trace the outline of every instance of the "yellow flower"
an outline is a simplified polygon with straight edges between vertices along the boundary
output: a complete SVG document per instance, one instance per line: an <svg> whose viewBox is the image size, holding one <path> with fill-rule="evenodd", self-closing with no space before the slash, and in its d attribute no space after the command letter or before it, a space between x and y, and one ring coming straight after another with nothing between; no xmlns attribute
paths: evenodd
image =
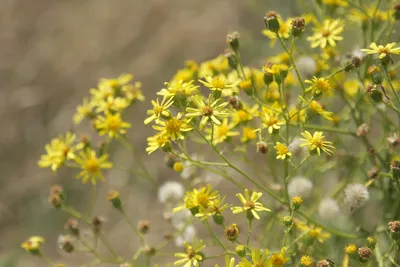
<svg viewBox="0 0 400 267"><path fill-rule="evenodd" d="M142 85L141 82L136 82L133 84L129 84L122 86L122 92L123 92L126 99L131 103L137 100L142 101L146 100L145 99L145 98L141 90L140 90Z"/></svg>
<svg viewBox="0 0 400 267"><path fill-rule="evenodd" d="M251 254L251 262L244 257L241 258L241 261L238 266L241 267L265 267L267 263L267 257L269 253L268 250L264 250L261 255L261 253L260 249L252 249Z"/></svg>
<svg viewBox="0 0 400 267"><path fill-rule="evenodd" d="M211 60L201 63L198 74L199 78L203 78L207 76L211 76L220 74L229 70L229 66L228 59L223 55L219 55L219 56Z"/></svg>
<svg viewBox="0 0 400 267"><path fill-rule="evenodd" d="M33 236L29 238L26 241L21 244L21 248L25 249L28 252L35 253L39 253L40 247L45 241L45 240L43 237L39 236Z"/></svg>
<svg viewBox="0 0 400 267"><path fill-rule="evenodd" d="M70 132L68 132L64 135L65 136L61 135L57 138L52 139L49 144L45 145L46 154L42 155L38 163L39 167L44 168L51 167L52 171L56 171L66 160L70 160L75 158L76 151L82 149L83 145L82 143L74 144L76 139L76 135Z"/></svg>
<svg viewBox="0 0 400 267"><path fill-rule="evenodd" d="M225 267L234 267L235 265L235 258L232 257L231 259L229 256L225 256ZM215 266L216 267L220 267L217 263Z"/></svg>
<svg viewBox="0 0 400 267"><path fill-rule="evenodd" d="M357 23L365 23L369 21L373 16L376 21L382 21L380 22L386 21L390 18L392 17L393 13L392 11L387 12L387 11L378 10L376 9L376 5L372 4L367 7L363 9L367 12L364 12L357 9L351 9L348 16L349 20L353 21Z"/></svg>
<svg viewBox="0 0 400 267"><path fill-rule="evenodd" d="M258 116L258 105L254 105L253 107L249 107L244 103L243 102L243 106L241 109L233 111L231 114L232 120L234 125L238 125L238 124L247 122L252 120L253 118Z"/></svg>
<svg viewBox="0 0 400 267"><path fill-rule="evenodd" d="M325 111L320 103L314 100L312 100L309 106L310 108L310 109L324 117L327 120L331 121L333 120L332 115L333 117L333 112Z"/></svg>
<svg viewBox="0 0 400 267"><path fill-rule="evenodd" d="M344 24L339 20L330 20L328 19L323 22L323 24L318 26L313 29L314 33L313 35L307 38L307 40L311 42L311 46L312 48L319 47L323 49L327 47L328 45L332 47L336 46L336 41L340 41L344 38L338 35L342 33L342 32L344 28Z"/></svg>
<svg viewBox="0 0 400 267"><path fill-rule="evenodd" d="M206 208L200 209L199 208L199 212L195 214L195 216L201 218L202 220L206 220L209 217L216 215L221 214L223 210L225 210L229 205L223 203L225 199L224 197L221 201L221 199L220 195L217 195L216 197L209 200Z"/></svg>
<svg viewBox="0 0 400 267"><path fill-rule="evenodd" d="M281 267L290 259L287 257L285 257L286 248L282 248L280 252L281 253L278 253L272 254L269 260L269 263L271 263L273 267Z"/></svg>
<svg viewBox="0 0 400 267"><path fill-rule="evenodd" d="M312 79L313 80L305 80L305 83L312 85L306 89L307 93L308 91L312 91L313 94L318 95L322 94L326 96L333 96L333 94L331 90L331 86L328 79L322 78L318 78L314 76Z"/></svg>
<svg viewBox="0 0 400 267"><path fill-rule="evenodd" d="M255 129L251 127L243 127L243 134L241 140L242 143L244 143L248 141L256 139L257 135L256 133L256 129Z"/></svg>
<svg viewBox="0 0 400 267"><path fill-rule="evenodd" d="M184 139L184 133L192 130L192 126L191 128L184 120L178 118L179 116L177 117L172 117L164 121L160 120L155 122L159 125L157 125L153 126L154 129L160 131L160 134L166 135L168 137L172 140L174 141L178 139Z"/></svg>
<svg viewBox="0 0 400 267"><path fill-rule="evenodd" d="M244 212L253 216L257 219L261 219L260 218L257 212L266 211L272 211L269 209L264 207L262 203L256 201L260 199L263 193L259 192L253 192L251 196L252 197L250 197L248 189L245 189L245 196L244 196L240 193L236 194L236 195L239 199L243 205L243 207L237 206L231 208L233 214Z"/></svg>
<svg viewBox="0 0 400 267"><path fill-rule="evenodd" d="M307 255L303 255L301 258L300 263L301 265L306 267L311 266L313 261L311 257Z"/></svg>
<svg viewBox="0 0 400 267"><path fill-rule="evenodd" d="M130 123L124 122L121 118L121 113L118 113L112 114L106 111L105 116L99 116L95 123L95 126L97 130L98 130L100 135L104 135L108 134L110 138L118 138L119 134L124 134L126 133L126 129L131 127Z"/></svg>
<svg viewBox="0 0 400 267"><path fill-rule="evenodd" d="M359 81L354 79L355 80L346 80L343 85L344 92L349 95L352 96L358 95L357 94L360 88L360 83Z"/></svg>
<svg viewBox="0 0 400 267"><path fill-rule="evenodd" d="M274 130L279 130L281 125L283 125L286 123L281 119L279 119L279 114L264 110L264 112L260 117L262 121L262 128L260 129L268 129L268 131L271 135Z"/></svg>
<svg viewBox="0 0 400 267"><path fill-rule="evenodd" d="M386 57L386 56L390 56L390 54L396 55L400 55L400 47L393 48L396 46L396 43L394 42L384 45L386 46L380 45L379 46L374 42L370 44L370 49L361 49L362 52L366 52L368 54L379 54L379 59L382 59Z"/></svg>
<svg viewBox="0 0 400 267"><path fill-rule="evenodd" d="M178 80L180 81L170 83L166 82L165 84L168 88L164 88L159 92L156 94L166 97L185 97L193 95L197 92L198 88L198 86L194 85L194 81L192 80L188 82L185 82L181 80Z"/></svg>
<svg viewBox="0 0 400 267"><path fill-rule="evenodd" d="M332 155L334 152L333 150L335 149L331 142L329 141L324 141L325 137L323 136L323 132L316 131L312 136L311 133L307 131L304 132L300 134L305 138L300 138L300 140L304 142L304 143L299 146L303 147L304 146L308 146L310 152L316 149L319 156L321 152L321 150L328 154L328 155Z"/></svg>
<svg viewBox="0 0 400 267"><path fill-rule="evenodd" d="M169 143L169 137L166 135L160 134L156 134L158 135L152 136L147 138L148 143L148 147L146 148L146 152L149 154L153 153L155 151L160 148L168 147Z"/></svg>
<svg viewBox="0 0 400 267"><path fill-rule="evenodd" d="M94 103L93 102L88 100L88 98L83 98L83 103L77 107L76 112L73 116L73 121L76 125L80 123L84 118L89 118L94 117L93 111L94 105Z"/></svg>
<svg viewBox="0 0 400 267"><path fill-rule="evenodd" d="M355 254L357 252L357 248L355 244L348 244L345 248L345 253L349 255Z"/></svg>
<svg viewBox="0 0 400 267"><path fill-rule="evenodd" d="M129 104L126 99L119 97L109 96L105 99L100 99L96 101L96 107L97 105L96 111L97 113L104 112L111 112L109 111L116 112L121 112L126 108L127 108Z"/></svg>
<svg viewBox="0 0 400 267"><path fill-rule="evenodd" d="M194 189L190 192L186 192L186 194L184 198L184 204L179 206L172 211L176 212L179 211L185 208L191 211L195 214L199 212L203 212L208 210L207 209L214 203L211 202L218 198L219 198L219 194L217 190L213 191L212 190L212 185L208 185L208 186L203 187L200 189Z"/></svg>
<svg viewBox="0 0 400 267"><path fill-rule="evenodd" d="M189 118L197 117L202 116L200 123L200 129L203 129L204 127L210 120L217 125L221 125L220 118L225 118L229 116L228 110L224 109L229 102L225 102L220 104L219 103L221 99L217 99L210 104L210 97L207 104L197 96L193 96L192 99L193 103L198 107L196 108L189 107L185 110L188 112L185 116Z"/></svg>
<svg viewBox="0 0 400 267"><path fill-rule="evenodd" d="M168 117L171 115L168 109L174 102L173 98L164 97L160 104L157 98L156 101L152 100L151 99L152 106L153 104L153 109L147 111L147 115L151 115L146 120L145 118L144 124L147 124L155 120L157 121L160 117L161 116Z"/></svg>
<svg viewBox="0 0 400 267"><path fill-rule="evenodd" d="M224 77L218 76L215 77L207 76L205 77L205 81L201 80L198 81L208 88L213 91L217 90L223 92L227 90L228 89L230 89L235 86L231 84L232 85L227 84Z"/></svg>
<svg viewBox="0 0 400 267"><path fill-rule="evenodd" d="M323 0L323 3L327 5L340 6L344 6L342 7L348 6L348 2L345 0Z"/></svg>
<svg viewBox="0 0 400 267"><path fill-rule="evenodd" d="M291 157L291 153L289 151L288 147L286 145L279 142L278 141L274 147L278 155L276 158L278 159L282 159L283 160L287 157Z"/></svg>
<svg viewBox="0 0 400 267"><path fill-rule="evenodd" d="M114 90L118 90L122 88L122 86L126 85L133 79L133 75L124 73L117 78L115 79L101 79L98 86L100 88L104 87L113 89Z"/></svg>
<svg viewBox="0 0 400 267"><path fill-rule="evenodd" d="M330 238L330 234L322 231L322 228L318 227L315 227L315 228L310 231L309 230L308 236L313 239L317 240L318 242L323 243L328 239Z"/></svg>
<svg viewBox="0 0 400 267"><path fill-rule="evenodd" d="M104 177L100 169L108 169L112 167L112 163L107 161L109 155L104 154L98 158L95 151L87 148L85 152L81 151L78 158L76 156L75 161L80 165L81 171L77 176L78 179L82 178L82 183L87 183L90 178L92 184L96 184L97 179L104 181Z"/></svg>
<svg viewBox="0 0 400 267"><path fill-rule="evenodd" d="M184 263L184 267L189 267L193 266L195 267L199 267L204 258L203 257L203 253L201 252L205 247L202 240L198 241L194 240L192 244L193 245L191 245L186 242L184 243L186 248L186 253L175 253L174 256L181 259L174 262L174 266L183 265Z"/></svg>
<svg viewBox="0 0 400 267"><path fill-rule="evenodd" d="M231 137L239 135L239 132L231 130L234 128L234 125L229 123L227 118L225 118L220 125L214 126L213 143L216 144L223 142ZM211 134L212 130L206 128L206 132L208 132L207 139L211 141Z"/></svg>

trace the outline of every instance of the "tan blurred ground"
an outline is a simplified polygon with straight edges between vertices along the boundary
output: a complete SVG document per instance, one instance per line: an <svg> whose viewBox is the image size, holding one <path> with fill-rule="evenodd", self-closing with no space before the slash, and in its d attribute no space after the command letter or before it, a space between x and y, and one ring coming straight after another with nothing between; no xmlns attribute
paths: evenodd
<svg viewBox="0 0 400 267"><path fill-rule="evenodd" d="M73 266L82 260L76 256L65 256L57 250L55 241L67 217L51 209L47 203L48 186L54 183L62 183L68 189L74 203L84 207L89 188L72 179L68 173L61 172L58 178L47 170L40 170L37 166L37 161L47 141L59 133L73 128L71 118L75 108L90 87L94 86L100 77L114 77L123 72L133 73L143 84L144 93L148 100L152 98L155 91L160 89L185 59L205 60L216 56L225 49L225 34L231 30L240 30L246 47L254 43L256 48L269 48L259 31L263 27L262 16L268 9L276 8L281 11L293 8L284 4L292 1L230 0L207 1L179 0L0 0L0 229L0 259L10 258L16 260L6 266L45 266L42 262L21 253L19 245L27 235L43 235L48 239L45 249L54 258L59 258ZM161 209L156 203L156 190L145 183L136 181L126 173L113 171L109 182L101 187L103 195L97 206L96 213L105 215L109 220L108 229L113 229L110 238L115 246L128 255L135 245L127 236L128 229L119 222L115 212L102 206L108 207L103 198L108 188L121 189L131 208L134 219L144 218L156 220L161 218ZM134 124L141 126L148 104L139 104L130 115ZM145 150L144 133L136 127L130 134L140 150ZM114 159L125 165L134 164L124 151L116 150ZM269 51L250 50L244 53L250 62L259 54L265 54ZM161 174L154 168L154 174L161 180L179 178L169 172ZM163 233L162 226L155 225L154 238ZM161 160L160 156L152 156L150 164ZM82 134L86 129L79 129Z"/></svg>

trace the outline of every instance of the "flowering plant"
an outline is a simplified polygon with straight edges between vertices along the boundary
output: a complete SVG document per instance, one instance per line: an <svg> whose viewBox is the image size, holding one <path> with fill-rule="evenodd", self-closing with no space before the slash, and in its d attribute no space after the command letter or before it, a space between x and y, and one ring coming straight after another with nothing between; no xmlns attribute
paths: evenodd
<svg viewBox="0 0 400 267"><path fill-rule="evenodd" d="M177 266L218 266L224 258L226 267L311 266L325 267L338 265L343 266L399 266L400 236L400 126L400 80L398 74L400 49L392 40L395 36L393 29L400 17L400 3L392 7L389 0L378 0L370 7L352 0L312 0L312 12L297 18L284 18L277 12L269 11L264 18L265 28L262 33L272 41L271 45L281 47L282 53L265 59L263 66L247 64L241 53L240 36L237 31L227 34L227 49L223 54L204 62L187 61L152 99L146 118L133 124L152 125L153 134L147 138L147 154L165 153L165 162L183 181L169 181L161 185L152 172L147 168L140 152L126 134L133 126L126 120L132 106L144 101L140 82L132 82L133 76L125 73L115 79L102 79L78 108L73 118L75 125L88 123L93 129L93 135L103 139L100 145L94 144L93 137L82 136L79 140L75 131L67 132L50 141L37 165L55 172L63 168L76 169L76 177L92 189L89 211L82 213L72 206L64 189L59 185L51 187L49 203L72 216L64 226L69 235L62 235L58 240L60 248L67 253L80 253L82 249L93 256L90 266L106 263L122 266L152 266L157 263L167 267L161 253L173 239L184 251L169 254L177 258L167 260ZM158 187L160 201L166 208L165 218L174 230L155 242L149 238L150 222L142 220L135 225L119 191L111 190L106 197L136 235L137 246L129 257L123 257L109 243L104 229L105 219L92 213L99 182L109 179L106 170L117 167L110 149L119 144L132 152L135 158L134 178L142 178ZM58 267L65 265L49 258L42 248L45 242L44 237L32 236L22 243L22 248ZM358 31L362 32L364 48L350 52L342 45L346 31ZM227 183L235 185L236 199L229 192L221 193ZM195 235L201 224L210 234ZM100 242L108 253L103 256L98 248ZM89 235L83 231L85 227L90 228ZM378 205L380 212L371 210Z"/></svg>

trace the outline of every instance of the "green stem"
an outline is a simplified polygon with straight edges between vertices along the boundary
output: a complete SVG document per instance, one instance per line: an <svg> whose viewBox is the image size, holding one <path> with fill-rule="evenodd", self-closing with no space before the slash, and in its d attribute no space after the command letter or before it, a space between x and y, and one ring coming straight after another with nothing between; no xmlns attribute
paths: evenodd
<svg viewBox="0 0 400 267"><path fill-rule="evenodd" d="M386 75L386 77L391 88L393 92L393 93L395 96L399 105L400 105L400 99L396 91L395 90L393 85L392 82L390 75L388 72L387 68L388 67L384 66L384 71Z"/></svg>
<svg viewBox="0 0 400 267"><path fill-rule="evenodd" d="M209 231L213 236L214 238L221 247L223 250L227 252L228 251L226 247L223 244L219 238L212 229L209 224L208 220L204 221L204 223Z"/></svg>
<svg viewBox="0 0 400 267"><path fill-rule="evenodd" d="M247 248L249 246L250 240L252 229L252 223L253 219L248 219L248 233L246 243Z"/></svg>

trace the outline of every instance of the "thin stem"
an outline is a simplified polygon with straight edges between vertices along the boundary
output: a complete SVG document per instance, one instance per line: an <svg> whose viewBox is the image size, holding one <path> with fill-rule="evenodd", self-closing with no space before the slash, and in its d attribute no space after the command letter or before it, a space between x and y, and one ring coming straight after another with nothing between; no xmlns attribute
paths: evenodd
<svg viewBox="0 0 400 267"><path fill-rule="evenodd" d="M248 233L246 243L247 248L249 245L251 235L252 229L252 221L253 221L252 219L248 219Z"/></svg>
<svg viewBox="0 0 400 267"><path fill-rule="evenodd" d="M97 189L96 184L93 184L91 190L90 197L89 208L87 212L87 217L89 220L92 216L96 200L96 195Z"/></svg>
<svg viewBox="0 0 400 267"><path fill-rule="evenodd" d="M209 224L208 220L207 220L203 223L205 224L207 228L213 236L214 238L221 247L223 250L227 252L228 251L226 247L223 244L219 238L212 229Z"/></svg>
<svg viewBox="0 0 400 267"><path fill-rule="evenodd" d="M399 105L400 105L400 99L396 91L395 90L393 85L392 82L391 78L389 74L386 66L384 66L384 71L386 75L386 77L391 88L393 92L393 93L395 96Z"/></svg>

